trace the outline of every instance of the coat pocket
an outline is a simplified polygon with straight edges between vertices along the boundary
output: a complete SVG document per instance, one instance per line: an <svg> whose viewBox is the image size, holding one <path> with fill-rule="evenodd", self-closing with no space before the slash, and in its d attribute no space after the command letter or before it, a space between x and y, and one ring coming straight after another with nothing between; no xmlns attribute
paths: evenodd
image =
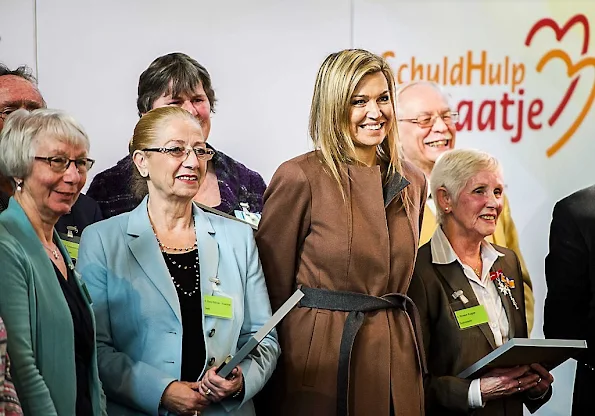
<svg viewBox="0 0 595 416"><path fill-rule="evenodd" d="M328 338L327 329L329 317L329 312L325 311L317 310L314 323L312 334L310 341L303 380L303 385L313 387L316 385L317 374L320 364L320 358L324 343Z"/></svg>

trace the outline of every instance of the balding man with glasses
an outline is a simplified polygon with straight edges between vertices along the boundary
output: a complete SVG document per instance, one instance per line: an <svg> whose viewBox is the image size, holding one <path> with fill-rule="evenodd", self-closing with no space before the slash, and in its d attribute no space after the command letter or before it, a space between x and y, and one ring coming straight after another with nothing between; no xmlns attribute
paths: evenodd
<svg viewBox="0 0 595 416"><path fill-rule="evenodd" d="M450 102L450 97L445 93L440 85L429 81L415 81L401 85L396 94L397 120L399 140L404 158L419 167L428 179L438 157L445 152L454 148L456 137L456 125L459 115L453 108ZM508 200L505 195L502 212L498 219L496 230L487 240L491 243L506 247L514 251L520 260L524 285L527 324L530 335L533 326L534 314L534 300L531 281L521 253L517 231L511 216ZM425 207L423 223L420 233L420 246L428 242L437 227L436 216L436 206L430 194Z"/></svg>

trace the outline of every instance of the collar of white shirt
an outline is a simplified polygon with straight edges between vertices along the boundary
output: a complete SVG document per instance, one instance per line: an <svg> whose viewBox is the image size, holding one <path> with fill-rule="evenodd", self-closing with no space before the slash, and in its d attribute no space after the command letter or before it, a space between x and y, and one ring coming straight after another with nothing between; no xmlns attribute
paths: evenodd
<svg viewBox="0 0 595 416"><path fill-rule="evenodd" d="M432 263L437 264L449 264L456 261L463 267L463 264L453 249L448 239L439 225L435 231L431 239L430 246L431 244ZM482 241L481 254L483 265L482 277L490 269L498 258L499 257L504 256L504 254L496 250L491 244L484 240Z"/></svg>

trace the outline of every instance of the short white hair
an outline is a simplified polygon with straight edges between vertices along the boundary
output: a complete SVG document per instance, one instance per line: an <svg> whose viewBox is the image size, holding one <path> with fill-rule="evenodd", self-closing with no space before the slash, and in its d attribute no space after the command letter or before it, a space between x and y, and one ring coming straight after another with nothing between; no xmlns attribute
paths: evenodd
<svg viewBox="0 0 595 416"><path fill-rule="evenodd" d="M90 144L88 137L83 128L74 118L61 110L49 109L38 109L30 112L24 109L19 109L9 115L0 134L0 173L12 180L13 177L26 178L31 172L36 151L39 143L48 138L52 138L70 145L83 147L89 152Z"/></svg>
<svg viewBox="0 0 595 416"><path fill-rule="evenodd" d="M502 173L501 165L497 159L488 153L478 150L472 149L456 149L445 152L438 158L430 175L430 185L431 193L436 199L438 189L442 187L445 188L453 203L456 203L462 190L473 176L482 171L497 172ZM437 203L436 208L436 216L438 224L442 224L444 220L444 213Z"/></svg>
<svg viewBox="0 0 595 416"><path fill-rule="evenodd" d="M422 80L417 80L401 84L397 87L395 94L395 103L397 114L401 114L403 100L401 98L401 94L405 91L415 86L420 85L426 85L433 88L440 93L443 98L449 107L452 108L452 96L445 90L443 86L437 83L432 81Z"/></svg>

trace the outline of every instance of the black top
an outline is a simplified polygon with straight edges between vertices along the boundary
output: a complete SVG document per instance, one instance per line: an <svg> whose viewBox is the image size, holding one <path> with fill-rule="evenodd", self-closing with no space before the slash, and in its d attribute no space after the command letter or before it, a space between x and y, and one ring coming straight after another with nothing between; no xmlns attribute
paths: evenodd
<svg viewBox="0 0 595 416"><path fill-rule="evenodd" d="M75 203L72 207L70 212L61 216L56 225L55 226L56 231L61 234L66 234L71 231L74 237L80 237L84 229L88 226L103 219L100 208L97 202L83 193L81 193Z"/></svg>
<svg viewBox="0 0 595 416"><path fill-rule="evenodd" d="M4 192L0 190L0 213L8 208L8 206L10 196Z"/></svg>
<svg viewBox="0 0 595 416"><path fill-rule="evenodd" d="M162 253L177 291L181 310L183 332L182 347L181 381L198 381L206 360L206 355L202 324L202 312L200 282L200 272L197 249L190 252L178 254ZM194 288L198 288L193 294Z"/></svg>
<svg viewBox="0 0 595 416"><path fill-rule="evenodd" d="M54 268L66 301L69 307L73 321L75 348L75 360L77 385L76 406L76 416L87 416L93 414L90 385L91 371L91 364L94 345L94 335L91 314L84 301L81 293L76 283L74 273L68 269L68 280L65 279L54 263Z"/></svg>

